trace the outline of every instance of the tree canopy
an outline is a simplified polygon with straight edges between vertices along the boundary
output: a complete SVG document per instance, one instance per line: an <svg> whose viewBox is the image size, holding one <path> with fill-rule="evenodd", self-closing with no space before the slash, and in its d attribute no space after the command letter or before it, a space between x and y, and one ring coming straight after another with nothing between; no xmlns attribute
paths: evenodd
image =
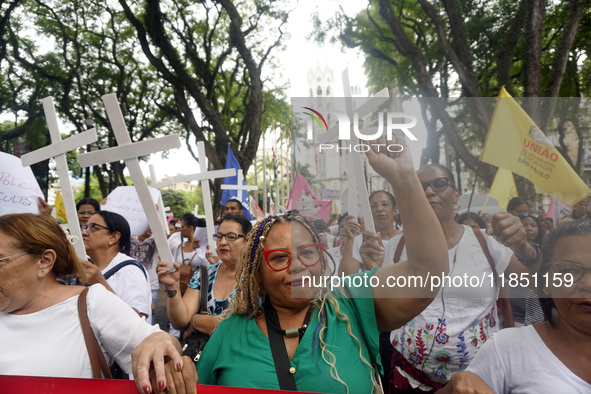
<svg viewBox="0 0 591 394"><path fill-rule="evenodd" d="M330 33L317 28L316 35L318 40L331 39L349 47L358 47L367 55L365 64L370 86L375 91L387 86L399 96L408 95L424 97L496 97L503 84L513 97L577 97L590 94L589 74L591 67L589 56L591 13L587 0L572 0L557 2L548 2L540 0L444 0L440 1L418 0L370 0L365 10L353 16L340 12L330 22L318 22L318 26L331 25ZM490 121L490 112L485 107L482 100L468 100L467 110L459 120L452 117L440 100L432 100L427 123L430 127L426 151L422 161L439 162L440 138L444 134L454 153L468 169L476 171L479 166L478 160ZM553 109L533 106L529 114L543 130L548 126ZM520 193L532 203L535 197L535 191L530 183L520 179L518 186ZM496 173L494 167L483 164L479 171L488 186ZM559 149L564 155L568 149L561 134ZM580 139L578 158L582 157L583 143ZM571 164L578 170L580 161Z"/></svg>
<svg viewBox="0 0 591 394"><path fill-rule="evenodd" d="M285 87L274 80L275 54L281 48L283 37L282 28L289 15L287 1L189 1L155 0L107 2L97 0L71 1L14 0L8 3L0 2L0 101L0 114L11 114L15 118L14 127L0 129L0 139L26 141L23 153L48 144L48 135L39 99L50 95L54 97L57 111L73 129L61 132L79 133L94 125L99 135L99 148L113 147L116 143L100 99L103 94L116 93L133 142L175 132L183 136L191 151L196 141L205 141L206 154L212 168L224 168L226 150L229 143L243 168L248 169L255 156L260 137L265 129L278 123L288 124L289 112L283 91ZM93 168L103 196L117 186L126 184L123 174L124 163L112 163ZM4 143L2 149L13 152L12 145ZM197 168L196 163L182 163L186 167Z"/></svg>

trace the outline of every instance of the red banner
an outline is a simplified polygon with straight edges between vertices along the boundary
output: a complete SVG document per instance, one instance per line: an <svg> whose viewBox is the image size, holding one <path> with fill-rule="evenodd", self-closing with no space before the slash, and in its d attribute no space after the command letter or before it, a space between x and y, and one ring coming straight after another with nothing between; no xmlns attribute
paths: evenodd
<svg viewBox="0 0 591 394"><path fill-rule="evenodd" d="M3 393L32 393L55 394L102 394L106 393L113 394L138 394L134 381L115 380L41 377L0 375L0 391ZM275 394L296 393L289 391L264 390L258 389L242 388L202 385L197 385L198 394Z"/></svg>

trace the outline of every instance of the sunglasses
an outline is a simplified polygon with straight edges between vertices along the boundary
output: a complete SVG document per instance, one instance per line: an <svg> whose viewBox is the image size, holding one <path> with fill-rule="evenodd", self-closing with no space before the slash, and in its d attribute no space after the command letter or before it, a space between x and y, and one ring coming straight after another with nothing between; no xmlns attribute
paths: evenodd
<svg viewBox="0 0 591 394"><path fill-rule="evenodd" d="M448 186L453 183L449 177L439 177L441 178L436 178L430 181L425 182L421 182L421 186L425 192L428 187L431 187L433 191L440 192L447 190Z"/></svg>

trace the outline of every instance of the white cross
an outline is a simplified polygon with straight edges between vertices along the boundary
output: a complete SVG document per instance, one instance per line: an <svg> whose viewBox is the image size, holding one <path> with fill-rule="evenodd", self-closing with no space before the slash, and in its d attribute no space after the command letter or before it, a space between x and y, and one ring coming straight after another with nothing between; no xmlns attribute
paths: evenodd
<svg viewBox="0 0 591 394"><path fill-rule="evenodd" d="M244 176L242 170L238 170L237 177L237 184L225 184L221 185L221 190L228 190L237 191L237 196L238 200L242 203L242 191L244 190L248 191L249 190L258 190L258 186L243 185Z"/></svg>
<svg viewBox="0 0 591 394"><path fill-rule="evenodd" d="M166 208L171 209L168 207L164 207L164 205L161 192L160 191L158 198L158 206L163 208L158 210L159 217L163 224L164 229L166 234L169 235L170 233L167 223L166 214L167 211ZM149 167L152 184L151 186L160 189L159 185L156 182L156 177L155 168L152 163Z"/></svg>
<svg viewBox="0 0 591 394"><path fill-rule="evenodd" d="M348 160L349 170L353 175L349 176L348 199L348 210L350 215L352 211L354 216L357 214L357 196L358 194L366 230L372 232L376 231L369 201L369 197L365 180L362 170L362 164L361 153L354 151L348 152ZM353 103L350 97L351 93L348 72L347 68L342 72L343 87L345 94L349 98L346 102L347 112L349 119L353 119ZM372 111L378 105L372 101L368 101L366 105L361 106L356 110L362 118L362 107L366 114ZM351 133L350 145L355 146L359 144L359 140L356 133ZM385 92L385 101L387 100L388 94L387 89L383 89L380 93ZM353 121L350 126L353 128Z"/></svg>
<svg viewBox="0 0 591 394"><path fill-rule="evenodd" d="M97 135L94 128L62 140L60 135L54 103L52 97L47 97L41 100L43 105L52 144L32 152L26 154L21 157L21 161L24 167L50 158L54 158L58 175L68 222L68 227L70 232L73 236L78 237L79 241L74 244L74 248L79 259L86 260L87 256L82 239L81 230L71 185L69 171L65 154L69 151L91 144L97 140Z"/></svg>
<svg viewBox="0 0 591 394"><path fill-rule="evenodd" d="M236 169L232 168L223 170L207 171L206 159L204 142L200 140L197 144L199 163L201 172L194 175L200 175L203 197L203 201L206 219L206 226L208 241L209 246L210 244L210 251L215 254L215 244L213 239L214 227L213 209L212 209L210 185L209 184L209 179L222 178L236 175Z"/></svg>
<svg viewBox="0 0 591 394"><path fill-rule="evenodd" d="M159 188L182 182L200 181L202 188L203 201L206 219L206 229L211 251L215 256L215 248L211 247L215 244L213 240L214 224L213 210L211 200L211 194L209 184L209 179L223 178L236 175L236 170L232 168L221 170L206 171L207 169L204 142L201 141L197 143L199 162L201 172L192 174L175 176L157 184Z"/></svg>
<svg viewBox="0 0 591 394"><path fill-rule="evenodd" d="M112 129L119 146L83 154L78 156L80 165L84 167L124 160L128 169L152 231L158 252L162 260L167 261L169 268L174 271L172 264L173 258L167 240L163 223L153 202L145 179L139 164L138 157L161 151L181 147L180 137L176 134L163 137L132 143L117 98L115 94L107 94L102 97Z"/></svg>

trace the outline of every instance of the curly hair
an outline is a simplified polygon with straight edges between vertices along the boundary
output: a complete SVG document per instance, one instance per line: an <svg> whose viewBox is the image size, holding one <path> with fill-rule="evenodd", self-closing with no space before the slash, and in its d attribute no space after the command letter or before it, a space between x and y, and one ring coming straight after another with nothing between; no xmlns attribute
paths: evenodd
<svg viewBox="0 0 591 394"><path fill-rule="evenodd" d="M242 262L237 272L237 286L236 293L230 307L224 313L224 317L234 314L244 315L248 318L255 318L263 315L263 301L267 295L261 283L260 272L260 265L263 260L264 247L262 242L274 225L279 224L289 224L295 222L303 226L310 235L313 243L319 242L319 236L312 225L304 217L289 212L285 215L275 217L271 216L256 223L246 237L246 241L243 250ZM376 375L376 370L373 366L363 355L361 342L352 332L349 317L340 311L339 304L326 288L319 288L316 297L311 302L315 305L319 323L315 330L315 344L317 339L321 349L321 357L330 366L330 374L333 379L342 384L349 390L346 383L339 376L336 366L336 358L325 341L326 331L328 324L326 317L326 305L330 304L334 309L338 320L346 323L348 333L356 341L361 360L369 367L372 383L376 391L379 385ZM321 260L322 268L322 274L326 273L328 268L328 258L332 258L324 252Z"/></svg>

